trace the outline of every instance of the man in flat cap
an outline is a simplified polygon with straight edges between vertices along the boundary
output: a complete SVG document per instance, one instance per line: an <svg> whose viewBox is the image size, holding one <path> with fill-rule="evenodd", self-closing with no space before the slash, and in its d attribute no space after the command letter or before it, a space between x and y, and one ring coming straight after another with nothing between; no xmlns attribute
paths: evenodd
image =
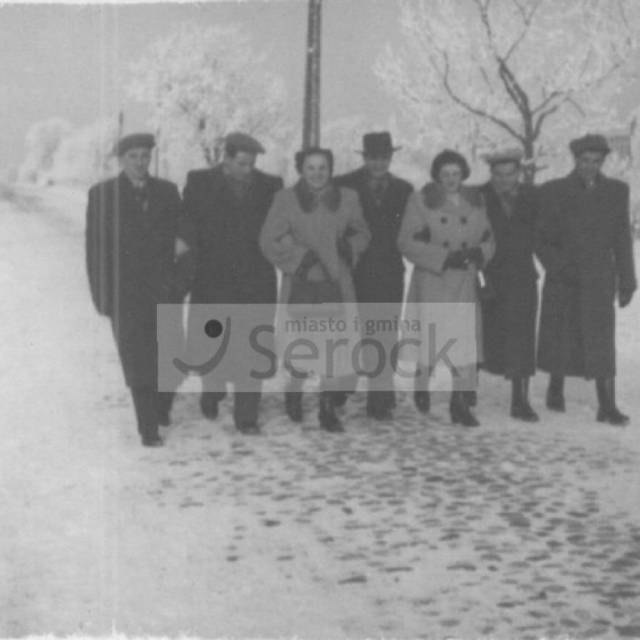
<svg viewBox="0 0 640 640"><path fill-rule="evenodd" d="M617 409L615 397L615 317L614 302L617 295L620 308L629 304L636 287L629 208L629 189L627 184L603 175L600 170L609 151L607 140L601 135L587 135L570 143L576 167L568 176L545 183L541 189L541 205L537 233L537 253L546 271L542 302L538 357L538 366L551 374L546 403L549 408L558 411L565 411L563 387L565 375L595 378L598 402L597 420L614 425L626 425L629 418Z"/></svg>
<svg viewBox="0 0 640 640"><path fill-rule="evenodd" d="M490 168L491 178L481 189L496 242L496 250L492 259L483 269L488 286L481 297L484 361L481 367L492 374L501 375L511 380L512 389L510 413L513 418L533 423L539 419L529 402L529 379L535 372L535 335L538 298L536 281L538 276L534 263L534 239L538 200L535 188L521 183L522 150L508 149L484 157Z"/></svg>
<svg viewBox="0 0 640 640"><path fill-rule="evenodd" d="M215 167L189 172L183 196L185 221L196 257L196 272L191 295L191 304L276 304L276 273L273 265L264 258L258 243L259 234L276 192L283 187L283 180L255 169L257 155L266 151L259 142L247 134L237 132L226 135L223 161ZM234 420L236 428L243 433L252 434L258 433L258 409L261 393L261 386L256 383L256 388L248 391L234 390ZM225 396L225 392L217 388L213 390L203 389L200 403L203 414L212 421L218 417L218 402ZM189 322L189 333L203 332L203 326L197 326L195 314L190 314L194 320ZM216 386L226 382L216 379Z"/></svg>
<svg viewBox="0 0 640 640"><path fill-rule="evenodd" d="M372 235L371 242L358 263L354 273L354 281L358 303L365 303L364 309L372 310L375 304L384 303L384 321L400 315L403 294L404 276L404 263L396 242L407 201L413 189L409 183L393 175L390 170L393 153L401 147L394 147L390 132L372 132L363 135L363 166L355 171L335 178L337 185L353 189L358 192L365 219ZM395 403L392 378L387 368L384 373L369 379L369 388L367 396L367 414L378 420L390 420ZM389 354L391 345L397 340L397 336L377 335L377 339L388 339L390 347L384 350ZM364 368L368 371L375 370L376 363ZM365 321L373 318L362 317Z"/></svg>
<svg viewBox="0 0 640 640"><path fill-rule="evenodd" d="M93 186L89 192L86 223L86 257L91 296L98 312L110 318L126 382L131 389L139 433L144 446L154 447L163 444L158 432L159 424L168 425L173 393L158 391L156 325L156 305L163 303L180 303L186 294L189 280L189 266L186 254L177 257L177 251L187 246L179 240L178 228L181 209L179 192L175 184L152 177L148 172L154 140L151 134L133 134L120 139L116 150L121 168L119 176Z"/></svg>

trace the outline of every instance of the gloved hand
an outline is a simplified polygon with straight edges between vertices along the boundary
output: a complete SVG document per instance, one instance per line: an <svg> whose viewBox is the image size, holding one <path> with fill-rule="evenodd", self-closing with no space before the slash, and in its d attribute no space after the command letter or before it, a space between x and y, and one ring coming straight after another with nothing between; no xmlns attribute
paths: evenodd
<svg viewBox="0 0 640 640"><path fill-rule="evenodd" d="M420 231L414 234L414 239L421 241L425 243L429 243L431 239L431 234L429 226L427 225Z"/></svg>
<svg viewBox="0 0 640 640"><path fill-rule="evenodd" d="M484 264L484 256L480 247L474 247L472 248L463 250L463 254L466 260L474 264L479 270Z"/></svg>
<svg viewBox="0 0 640 640"><path fill-rule="evenodd" d="M634 290L622 289L618 293L618 297L619 307L622 308L626 307L631 301L633 296Z"/></svg>
<svg viewBox="0 0 640 640"><path fill-rule="evenodd" d="M468 267L468 263L463 250L457 250L449 252L449 253L443 265L443 269L455 269L466 270Z"/></svg>
<svg viewBox="0 0 640 640"><path fill-rule="evenodd" d="M306 278L308 272L319 260L317 254L313 250L309 249L304 256L297 269L294 274L302 278Z"/></svg>

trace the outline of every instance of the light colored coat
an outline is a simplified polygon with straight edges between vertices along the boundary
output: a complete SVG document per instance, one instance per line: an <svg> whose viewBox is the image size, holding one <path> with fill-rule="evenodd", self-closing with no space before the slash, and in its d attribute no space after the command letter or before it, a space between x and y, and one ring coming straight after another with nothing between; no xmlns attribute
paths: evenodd
<svg viewBox="0 0 640 640"><path fill-rule="evenodd" d="M276 336L281 356L287 343L292 341L296 336L285 329L289 315L287 306L290 296L292 279L307 252L311 250L317 255L324 269L318 265L311 267L307 276L309 280L322 281L329 277L339 283L342 299L331 305L331 316L345 318L347 327L352 327L356 298L352 273L353 267L369 244L371 236L363 216L357 193L350 189L340 187L340 204L334 212L321 201L314 210L308 212L302 209L293 187L277 192L260 235L260 246L266 258L283 273L278 298L280 306L276 315ZM352 374L350 359L344 350L338 350L338 356L332 371L339 376ZM309 320L326 317L326 305L311 305L304 317ZM338 242L344 238L350 246L353 259L352 264L347 264L338 252ZM322 337L314 334L299 336L309 339Z"/></svg>
<svg viewBox="0 0 640 640"><path fill-rule="evenodd" d="M481 362L481 317L477 293L477 268L472 264L466 269L445 269L444 264L449 252L467 248L480 247L486 264L492 257L495 250L495 241L483 206L474 206L462 197L457 205L447 200L433 208L426 205L426 191L414 192L409 199L398 239L398 246L403 255L414 265L407 303L476 303L475 323L476 327L477 360ZM420 317L422 324L427 325L431 320L427 317ZM424 307L420 307L421 316L425 314ZM423 239L416 238L423 233Z"/></svg>

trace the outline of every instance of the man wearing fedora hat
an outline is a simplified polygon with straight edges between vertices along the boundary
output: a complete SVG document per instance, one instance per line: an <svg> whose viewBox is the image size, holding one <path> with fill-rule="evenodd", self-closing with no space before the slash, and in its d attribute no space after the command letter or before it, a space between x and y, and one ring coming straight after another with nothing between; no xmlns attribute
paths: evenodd
<svg viewBox="0 0 640 640"><path fill-rule="evenodd" d="M370 303L363 308L371 309L375 303L383 303L386 315L395 304L399 316L403 297L404 277L404 263L396 242L407 201L413 189L411 184L393 175L389 170L393 155L400 147L393 146L390 132L372 132L364 135L362 153L364 164L358 170L336 178L337 185L354 189L358 193L364 216L372 235L371 241L355 269L354 279L358 303ZM390 419L395 403L392 379L388 373L370 378L367 399L367 415L380 420ZM388 336L390 341L396 336Z"/></svg>
<svg viewBox="0 0 640 640"><path fill-rule="evenodd" d="M259 234L273 200L274 194L283 187L283 180L255 169L257 155L266 152L261 143L246 133L234 132L226 135L223 161L215 167L191 171L188 175L184 193L184 227L195 253L196 268L190 302L194 304L275 304L277 280L274 267L262 254L259 244ZM258 415L261 387L257 382L254 389L234 390L234 421L237 429L246 434L259 434ZM203 415L212 421L218 417L218 403L226 394L217 387L215 390L203 389L200 404ZM204 328L198 325L198 315L190 312L189 335L198 335ZM216 380L216 386L234 380Z"/></svg>
<svg viewBox="0 0 640 640"><path fill-rule="evenodd" d="M131 389L139 431L143 445L153 447L163 445L157 429L160 424L168 425L173 393L158 393L156 310L158 304L181 303L188 289L192 267L186 247L179 237L180 197L176 184L150 176L148 170L155 141L151 134L142 133L125 136L119 142L116 150L122 170L117 177L94 185L89 192L86 223L86 261L91 294L97 312L110 318L126 382Z"/></svg>
<svg viewBox="0 0 640 640"><path fill-rule="evenodd" d="M534 239L538 200L535 188L520 183L523 152L519 149L507 149L484 156L491 173L491 179L481 189L496 243L496 252L483 271L488 284L485 295L481 295L484 361L480 367L493 374L502 375L512 381L511 413L511 417L528 422L537 422L538 416L529 403L528 393L529 379L535 372L535 338L538 297L536 281L538 277L534 262Z"/></svg>
<svg viewBox="0 0 640 640"><path fill-rule="evenodd" d="M598 402L597 420L615 425L626 425L629 418L618 410L615 399L615 315L614 304L616 292L620 308L629 305L636 287L629 208L629 189L626 183L602 175L601 168L610 149L604 136L590 134L571 142L570 147L575 163L575 169L566 177L548 182L541 187L541 203L536 242L538 255L546 271L542 300L538 357L538 366L551 375L547 395L547 407L557 411L565 411L563 387L565 375L595 378Z"/></svg>

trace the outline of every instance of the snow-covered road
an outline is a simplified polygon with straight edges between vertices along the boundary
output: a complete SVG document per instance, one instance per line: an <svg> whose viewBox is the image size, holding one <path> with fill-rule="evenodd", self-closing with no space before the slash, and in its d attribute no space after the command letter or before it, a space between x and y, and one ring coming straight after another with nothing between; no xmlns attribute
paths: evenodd
<svg viewBox="0 0 640 640"><path fill-rule="evenodd" d="M347 403L347 434L329 437L317 429L312 398L306 398L307 418L301 428L283 418L281 397L270 393L263 399L264 436L245 438L233 432L227 399L218 423L202 420L194 394L179 397L165 449L147 450L139 445L129 400L115 355L110 328L90 306L84 268L82 214L76 199L58 199L49 207L34 197L0 201L0 319L2 328L0 380L0 638L31 634L134 635L333 638L539 637L640 637L640 322L640 296L619 317L619 402L634 418L624 430L596 424L594 389L583 381L569 381L567 415L551 415L541 407L545 380L539 375L534 384L534 400L544 422L530 427L506 418L508 390L502 382L482 376L478 414L484 426L469 433L449 426L443 399L428 420L417 418L409 398L402 396L394 424L373 424L364 417L363 398L356 396Z"/></svg>

